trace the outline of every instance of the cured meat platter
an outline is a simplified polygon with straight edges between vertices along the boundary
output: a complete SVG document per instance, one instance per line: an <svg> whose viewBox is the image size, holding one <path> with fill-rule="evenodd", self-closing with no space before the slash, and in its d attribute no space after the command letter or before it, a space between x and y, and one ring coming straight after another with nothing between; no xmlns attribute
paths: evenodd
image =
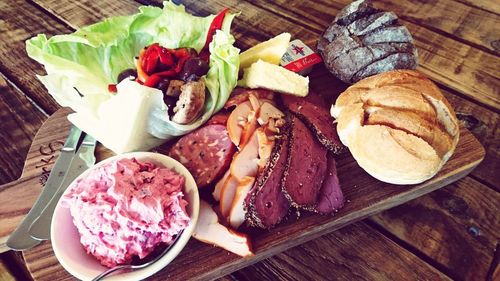
<svg viewBox="0 0 500 281"><path fill-rule="evenodd" d="M460 131L460 140L453 155L435 177L421 184L405 186L386 184L375 179L362 170L348 152L342 154L336 157L338 173L346 201L345 206L335 215L322 215L306 212L302 212L299 220L292 214L288 219L270 230L251 229L249 233L251 237L255 255L243 258L219 248L208 245L192 239L177 258L166 268L156 274L153 278L175 280L198 279L213 279L230 273L290 248L296 246L379 212L404 203L444 186L465 176L479 164L485 155L484 148L468 130L462 127ZM21 179L0 187L0 210L2 214L9 214L0 218L2 250L6 250L5 241L31 207L41 191L48 174L57 157L71 125L66 116L72 111L64 107L53 115L44 123L35 137L29 151ZM49 241L23 253L30 271L40 275L47 270L52 271L51 277L61 279L70 276L56 260ZM96 151L97 162L114 155L111 151L99 145ZM161 152L163 147L156 149Z"/></svg>

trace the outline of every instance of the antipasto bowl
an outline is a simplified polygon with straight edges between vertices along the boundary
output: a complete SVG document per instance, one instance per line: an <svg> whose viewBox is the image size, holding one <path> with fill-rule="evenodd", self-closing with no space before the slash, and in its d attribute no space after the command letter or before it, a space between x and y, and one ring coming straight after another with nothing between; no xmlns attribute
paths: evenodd
<svg viewBox="0 0 500 281"><path fill-rule="evenodd" d="M94 256L87 254L86 250L81 243L81 235L75 225L70 209L63 202L71 191L71 187L76 183L87 177L98 169L101 169L114 162L126 159L135 159L139 162L146 163L152 163L158 167L162 168L166 168L184 177L184 184L182 188L183 198L187 203L185 210L189 218L189 222L171 249L157 262L146 268L134 271L121 273L111 276L108 280L140 280L149 277L162 269L166 266L178 255L188 242L194 230L198 219L200 202L197 186L192 176L184 166L175 160L167 156L156 153L148 152L134 152L119 155L103 160L92 167L76 178L59 201L54 213L51 225L51 240L53 249L56 257L63 267L71 274L77 278L83 280L90 280L108 268L102 265Z"/></svg>

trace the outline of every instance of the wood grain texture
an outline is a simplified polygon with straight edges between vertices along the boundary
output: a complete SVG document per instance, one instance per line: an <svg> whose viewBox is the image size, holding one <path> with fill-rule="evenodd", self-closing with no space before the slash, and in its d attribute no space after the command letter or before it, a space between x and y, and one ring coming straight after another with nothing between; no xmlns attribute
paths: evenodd
<svg viewBox="0 0 500 281"><path fill-rule="evenodd" d="M47 116L35 106L18 90L11 85L0 75L0 142L7 145L0 145L0 165L2 168L0 171L0 185L15 180L20 176L29 147L36 132Z"/></svg>
<svg viewBox="0 0 500 281"><path fill-rule="evenodd" d="M26 162L20 179L0 186L0 226L0 253L9 249L4 245L10 232L12 232L32 206L38 196L59 153L69 132L69 122L66 117L70 110L66 109L62 109L48 119L54 121L50 123L45 122L36 135L26 157Z"/></svg>
<svg viewBox="0 0 500 281"><path fill-rule="evenodd" d="M400 206L373 216L371 219L388 231L440 264L455 280L485 280L494 259L496 249L500 240L500 193L499 193L469 177L466 177L444 188Z"/></svg>
<svg viewBox="0 0 500 281"><path fill-rule="evenodd" d="M25 40L26 40L42 32L50 36L72 31L66 27L45 14L39 9L27 2L22 0L14 0L12 1L0 1L1 20L0 29L0 55L2 58L0 61L0 69L3 74L18 87L48 114L51 114L61 107L55 101L47 92L45 88L38 79L34 75L46 73L41 65L28 57L25 48Z"/></svg>
<svg viewBox="0 0 500 281"><path fill-rule="evenodd" d="M451 280L445 275L424 262L414 255L406 251L398 245L365 223L361 222L346 227L317 239L276 255L257 264L248 267L232 274L236 280L246 281L261 280L385 280ZM387 262L388 258L392 262Z"/></svg>
<svg viewBox="0 0 500 281"><path fill-rule="evenodd" d="M500 15L500 4L498 1L482 0L453 0L455 1L469 6L472 7L478 8L483 10L492 12L498 15Z"/></svg>
<svg viewBox="0 0 500 281"><path fill-rule="evenodd" d="M324 216L303 212L299 221L293 217L270 231L250 230L256 256L243 259L220 249L192 240L188 244L181 254L164 270L157 274L157 278L161 279L165 278L181 280L189 278L212 279L228 274L285 250L316 238L371 215L413 199L437 189L465 176L484 158L484 150L478 141L466 129L462 128L460 140L454 155L436 176L423 184L403 187L387 184L377 181L361 169L350 155L346 153L338 157L338 172L345 196L349 201L335 216ZM37 134L30 150L23 178L14 185L0 187L0 224L5 226L0 234L3 238L12 230L33 203L42 188L38 182L41 169L33 169L40 160L41 155L35 156L40 147L47 147L51 143L56 143L65 138L70 125L65 117L68 113L68 109L62 109L48 119ZM25 260L34 278L42 280L54 280L54 276L48 273L64 272L47 244L24 252ZM106 150L101 147L98 153L102 153ZM9 204L1 200L9 200ZM61 275L62 280L67 277ZM187 266L190 270L186 271Z"/></svg>
<svg viewBox="0 0 500 281"><path fill-rule="evenodd" d="M468 45L473 45L491 51L496 55L500 54L500 50L493 42L500 40L500 17L496 14L483 9L479 9L462 3L450 0L416 1L410 1L404 2L398 1L378 0L374 1L375 7L385 10L393 11L403 19L410 22L442 34L447 37L452 37L461 41ZM498 5L492 1L491 6Z"/></svg>

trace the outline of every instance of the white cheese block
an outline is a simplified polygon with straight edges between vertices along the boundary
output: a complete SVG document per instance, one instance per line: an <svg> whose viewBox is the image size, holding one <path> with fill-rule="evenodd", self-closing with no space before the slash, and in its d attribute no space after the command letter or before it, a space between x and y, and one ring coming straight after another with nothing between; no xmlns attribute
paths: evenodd
<svg viewBox="0 0 500 281"><path fill-rule="evenodd" d="M250 88L262 88L286 94L289 94L302 97L307 96L309 89L309 79L282 67L259 60L251 65L250 67L244 70L244 75L242 80L238 81L239 86Z"/></svg>
<svg viewBox="0 0 500 281"><path fill-rule="evenodd" d="M81 129L95 138L106 147L117 153L122 153L134 151L146 151L161 144L166 141L154 137L147 132L147 123L152 107L163 105L163 95L160 90L144 86L136 82L125 79L117 85L118 93L99 106L97 116L84 112L70 114L68 118L71 122Z"/></svg>

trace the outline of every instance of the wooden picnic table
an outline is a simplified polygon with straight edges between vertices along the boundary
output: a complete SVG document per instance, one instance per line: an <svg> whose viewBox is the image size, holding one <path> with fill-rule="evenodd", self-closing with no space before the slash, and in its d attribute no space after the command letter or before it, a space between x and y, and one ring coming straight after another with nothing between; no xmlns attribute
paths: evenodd
<svg viewBox="0 0 500 281"><path fill-rule="evenodd" d="M466 0L404 1L383 0L374 2L377 7L395 12L413 35L419 52L419 69L436 82L455 109L462 125L471 131L486 149L486 156L482 163L469 175L439 190L273 256L222 278L226 280L483 280L500 280L500 175L500 130L499 125L500 99L500 5L498 1ZM28 149L35 134L44 121L60 108L34 75L44 73L43 66L27 57L24 41L40 33L51 35L69 33L79 28L111 16L133 14L141 4L161 6L161 0L81 1L36 0L0 1L0 138L3 144L0 148L0 184L11 182L20 176ZM336 14L350 0L312 1L211 0L207 1L179 1L192 13L199 15L214 14L226 7L243 13L234 21L232 32L236 38L238 48L245 49L280 33L286 32L314 47L320 35ZM68 278L68 274L57 264L48 264L28 270L22 253L9 251L1 254L0 280L56 280ZM327 83L317 87L330 87Z"/></svg>

